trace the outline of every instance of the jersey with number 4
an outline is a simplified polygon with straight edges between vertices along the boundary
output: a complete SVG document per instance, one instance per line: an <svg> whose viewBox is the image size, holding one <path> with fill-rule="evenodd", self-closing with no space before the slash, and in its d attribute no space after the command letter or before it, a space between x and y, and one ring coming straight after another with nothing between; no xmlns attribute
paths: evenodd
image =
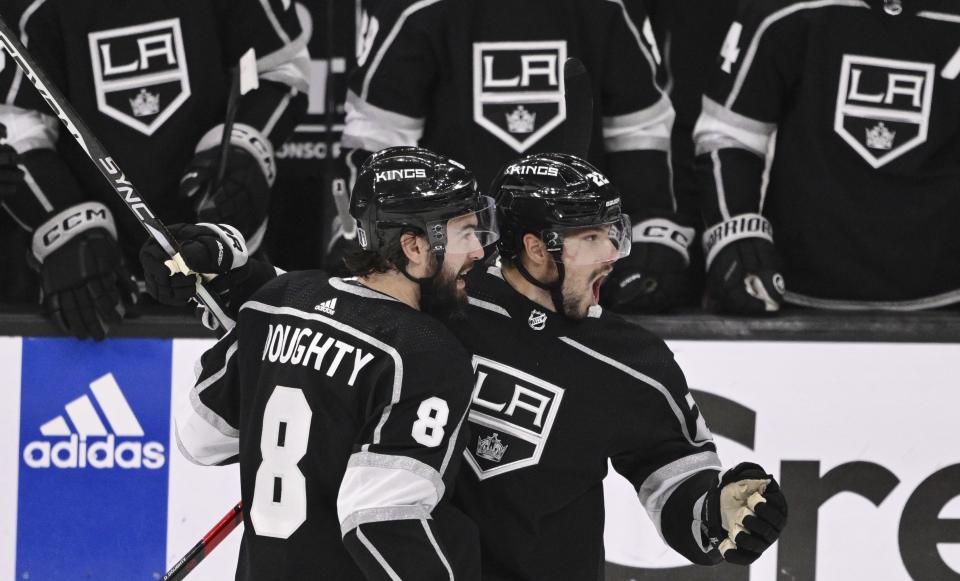
<svg viewBox="0 0 960 581"><path fill-rule="evenodd" d="M697 502L713 483L720 465L713 440L688 390L681 370L663 341L635 325L607 312L576 324L540 306L514 290L501 277L497 268L469 280L470 307L467 320L451 322L451 327L474 356L475 384L468 419L471 435L464 453L466 464L460 472L454 502L479 525L481 538L482 572L484 581L603 580L604 562L603 537L604 511L603 482L610 460L614 468L635 486L641 502L667 543L694 563L713 564L719 556L700 545Z"/></svg>
<svg viewBox="0 0 960 581"><path fill-rule="evenodd" d="M237 325L202 357L202 370L185 411L176 418L179 448L195 463L218 464L239 457L245 526L236 578L245 580L462 579L476 573L476 540L467 538L473 529L441 501L460 460L465 435L461 428L472 382L468 355L448 330L434 319L351 280L329 278L318 270L281 275L263 287L241 308Z"/></svg>
<svg viewBox="0 0 960 581"><path fill-rule="evenodd" d="M707 224L728 223L718 234L721 239L751 234L765 237L761 220L737 220L738 215L762 212L772 224L772 238L783 259L787 301L812 307L915 309L960 302L960 238L955 234L960 212L960 4L954 0L908 0L888 11L883 0L759 0L745 4L726 37L695 133ZM776 140L766 193L762 192L764 161L771 138Z"/></svg>

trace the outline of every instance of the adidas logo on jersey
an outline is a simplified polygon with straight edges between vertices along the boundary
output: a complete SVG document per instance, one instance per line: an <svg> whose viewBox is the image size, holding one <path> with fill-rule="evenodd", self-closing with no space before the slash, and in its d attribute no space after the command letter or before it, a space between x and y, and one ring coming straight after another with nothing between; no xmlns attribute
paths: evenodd
<svg viewBox="0 0 960 581"><path fill-rule="evenodd" d="M23 460L28 467L40 469L51 468L67 469L71 468L122 469L160 469L165 463L165 450L162 443L154 441L144 442L144 431L112 374L108 373L90 383L90 388L100 409L100 414L87 394L66 404L65 410L73 430L61 414L40 426L40 432L46 439L29 442L23 450ZM102 413L110 427L109 432L101 419Z"/></svg>
<svg viewBox="0 0 960 581"><path fill-rule="evenodd" d="M335 313L337 298L333 298L319 304L315 306L315 310L322 312L329 315L333 316Z"/></svg>

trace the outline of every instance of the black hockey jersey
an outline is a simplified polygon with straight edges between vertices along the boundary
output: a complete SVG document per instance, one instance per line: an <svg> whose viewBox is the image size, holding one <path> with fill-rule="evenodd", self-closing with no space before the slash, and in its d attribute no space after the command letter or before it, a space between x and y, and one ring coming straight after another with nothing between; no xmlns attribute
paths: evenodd
<svg viewBox="0 0 960 581"><path fill-rule="evenodd" d="M239 456L245 525L237 576L244 580L469 579L478 574L476 528L442 500L458 467L466 431L461 429L472 385L468 355L447 329L436 320L353 281L327 277L318 270L281 275L261 288L241 309L237 326L202 356L202 371L186 408L176 416L179 448L195 463L218 464Z"/></svg>
<svg viewBox="0 0 960 581"><path fill-rule="evenodd" d="M603 539L604 507L602 483L611 460L614 468L632 482L646 511L668 543L691 561L706 564L715 563L720 555L706 551L695 534L694 503L706 492L721 467L711 435L688 390L683 375L664 342L640 328L606 312L576 324L543 308L512 289L494 268L469 280L470 307L466 321L451 321L451 327L473 356L475 383L468 420L471 432L454 500L480 526L484 579L492 581L603 579L604 562Z"/></svg>
<svg viewBox="0 0 960 581"><path fill-rule="evenodd" d="M668 160L670 130L674 115L671 104L655 82L657 63L635 15L643 13L640 4L629 15L622 0L407 0L384 3L367 25L361 39L357 70L350 76L343 147L374 151L390 146L418 144L453 157L470 167L482 185L488 183L504 164L522 154L564 150L564 124L567 114L563 98L563 66L568 56L582 59L592 79L595 117L589 158L625 193L624 206L633 218L675 212Z"/></svg>
<svg viewBox="0 0 960 581"><path fill-rule="evenodd" d="M787 302L816 307L915 309L960 302L960 238L955 235L960 212L960 6L955 0L908 0L887 11L882 0L762 0L749 3L728 32L696 131L706 222L710 225L761 212L772 223L773 239L783 259ZM763 159L775 130L776 145L765 196L762 192ZM730 235L750 235L737 229L733 220Z"/></svg>
<svg viewBox="0 0 960 581"><path fill-rule="evenodd" d="M178 196L179 181L203 136L224 120L231 70L249 48L255 49L260 87L241 98L236 121L263 136L262 146L270 151L268 166L274 163L272 149L286 138L304 109L308 89L306 39L294 4L288 0L176 0L161 2L129 2L122 0L14 0L24 8L17 22L10 22L33 55L161 219L168 223L192 220L191 203ZM0 111L0 120L8 125L11 143L23 156L29 188L11 211L28 228L34 227L52 213L82 201L97 200L112 208L121 235L136 252L144 236L138 222L132 218L94 165L66 132L59 136L59 122L18 68L2 97L6 104ZM33 175L30 152L57 148L69 180L45 183L49 175ZM277 170L267 167L269 182Z"/></svg>

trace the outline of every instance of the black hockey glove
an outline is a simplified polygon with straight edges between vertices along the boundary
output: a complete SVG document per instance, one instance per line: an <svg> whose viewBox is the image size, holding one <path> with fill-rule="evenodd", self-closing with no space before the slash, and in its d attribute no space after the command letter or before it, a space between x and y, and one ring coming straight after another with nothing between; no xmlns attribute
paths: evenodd
<svg viewBox="0 0 960 581"><path fill-rule="evenodd" d="M33 235L32 248L28 255L28 263L39 273L41 280L41 300L45 313L55 320L64 331L80 339L89 337L100 341L107 336L110 326L120 323L128 307L138 302L137 284L126 267L116 240L116 229L110 210L100 203L86 202L69 208L51 217L37 228Z"/></svg>
<svg viewBox="0 0 960 581"><path fill-rule="evenodd" d="M202 224L174 224L167 228L180 245L180 254L188 268L193 272L211 275L225 275L246 265L248 257L245 241L238 231L230 225ZM170 258L157 242L150 238L141 248L139 258L143 269L147 292L160 303L172 306L186 306L196 294L196 278L178 272L171 274L171 269L167 264ZM215 291L232 281L222 278L210 289Z"/></svg>
<svg viewBox="0 0 960 581"><path fill-rule="evenodd" d="M785 289L780 258L773 243L772 229L767 219L758 214L741 214L706 230L703 241L707 270L707 291L708 307L725 312L754 315L775 313L780 309Z"/></svg>
<svg viewBox="0 0 960 581"><path fill-rule="evenodd" d="M661 312L684 303L689 297L691 283L688 268L690 262L688 248L695 234L693 229L679 225L669 220L659 218L646 220L634 226L631 252L629 256L618 261L613 272L601 288L601 297L605 306L617 312Z"/></svg>
<svg viewBox="0 0 960 581"><path fill-rule="evenodd" d="M187 167L180 183L180 194L191 200L199 222L224 223L234 226L249 240L254 251L259 244L263 232L258 232L264 224L269 209L270 193L276 174L272 146L267 139L248 126L237 124L233 129L229 154L223 181L215 191L211 191L216 179L220 155L220 138L222 126L214 129L201 139L194 158Z"/></svg>
<svg viewBox="0 0 960 581"><path fill-rule="evenodd" d="M701 521L706 527L704 545L719 550L725 561L738 565L750 565L778 539L787 521L787 503L777 481L760 466L752 463L742 463L718 476L717 484L708 491L702 510Z"/></svg>
<svg viewBox="0 0 960 581"><path fill-rule="evenodd" d="M0 147L0 203L6 198L14 196L19 186L23 181L23 175L21 170L17 166L17 153L12 147L3 143ZM5 139L7 134L5 126L0 123L0 139Z"/></svg>

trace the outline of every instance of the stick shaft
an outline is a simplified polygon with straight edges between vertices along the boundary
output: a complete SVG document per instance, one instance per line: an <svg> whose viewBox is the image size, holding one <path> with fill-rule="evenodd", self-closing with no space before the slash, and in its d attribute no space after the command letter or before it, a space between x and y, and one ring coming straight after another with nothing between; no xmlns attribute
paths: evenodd
<svg viewBox="0 0 960 581"><path fill-rule="evenodd" d="M176 242L162 222L155 215L117 164L62 93L44 72L3 18L0 16L0 43L51 108L117 194L136 217L149 236L158 242L172 259L178 252ZM200 302L215 315L225 329L229 330L234 324L212 295L198 283L197 292Z"/></svg>
<svg viewBox="0 0 960 581"><path fill-rule="evenodd" d="M161 581L181 581L191 571L243 521L242 502L238 502L220 521L197 542L164 576Z"/></svg>

